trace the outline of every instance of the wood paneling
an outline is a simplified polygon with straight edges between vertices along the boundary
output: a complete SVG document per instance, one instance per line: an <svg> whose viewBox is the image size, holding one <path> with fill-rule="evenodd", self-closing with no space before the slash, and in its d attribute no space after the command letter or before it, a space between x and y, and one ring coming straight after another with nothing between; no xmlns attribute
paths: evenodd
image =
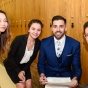
<svg viewBox="0 0 88 88"><path fill-rule="evenodd" d="M81 47L81 58L82 72L82 76L80 82L81 84L86 85L88 82L88 69L87 71L88 65L88 54L87 56L88 50L88 45L86 43L85 39L83 37L83 25L87 20L88 22L88 9L87 11L88 5L88 0L3 0L0 4L0 9L5 10L10 20L11 26L12 40L16 35L23 34L27 33L28 27L28 22L32 19L37 18L41 20L44 24L44 29L43 27L42 36L41 34L40 39L47 37L51 35L52 35L52 33L50 27L51 20L54 15L60 15L64 16L67 20L67 29L68 29L66 33L67 33L67 35L72 37L80 41ZM72 23L74 24L74 28L71 27ZM35 61L37 64L37 59Z"/></svg>

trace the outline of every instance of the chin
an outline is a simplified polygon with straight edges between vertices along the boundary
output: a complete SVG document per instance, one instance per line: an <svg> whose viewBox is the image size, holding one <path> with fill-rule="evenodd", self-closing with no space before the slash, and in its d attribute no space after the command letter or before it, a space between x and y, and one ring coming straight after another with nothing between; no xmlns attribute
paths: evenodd
<svg viewBox="0 0 88 88"><path fill-rule="evenodd" d="M1 33L5 32L5 30L1 31L0 30Z"/></svg>
<svg viewBox="0 0 88 88"><path fill-rule="evenodd" d="M39 38L37 37L33 37L33 39Z"/></svg>
<svg viewBox="0 0 88 88"><path fill-rule="evenodd" d="M63 37L59 36L55 38L58 39L58 40L62 38Z"/></svg>

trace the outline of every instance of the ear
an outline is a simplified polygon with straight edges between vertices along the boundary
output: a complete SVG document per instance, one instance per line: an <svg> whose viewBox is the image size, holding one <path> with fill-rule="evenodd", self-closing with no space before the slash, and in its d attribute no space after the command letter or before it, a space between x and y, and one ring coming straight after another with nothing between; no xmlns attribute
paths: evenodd
<svg viewBox="0 0 88 88"><path fill-rule="evenodd" d="M52 25L50 22L50 27L51 29Z"/></svg>
<svg viewBox="0 0 88 88"><path fill-rule="evenodd" d="M53 31L52 24L50 28L51 28L51 31Z"/></svg>
<svg viewBox="0 0 88 88"><path fill-rule="evenodd" d="M52 31L53 31L52 27L52 23L50 23L51 32Z"/></svg>
<svg viewBox="0 0 88 88"><path fill-rule="evenodd" d="M67 27L65 27L65 31L67 31Z"/></svg>

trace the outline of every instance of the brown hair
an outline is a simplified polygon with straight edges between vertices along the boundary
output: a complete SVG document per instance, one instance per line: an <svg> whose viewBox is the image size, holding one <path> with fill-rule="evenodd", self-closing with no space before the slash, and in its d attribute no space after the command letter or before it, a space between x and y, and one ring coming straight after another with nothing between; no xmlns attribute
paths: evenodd
<svg viewBox="0 0 88 88"><path fill-rule="evenodd" d="M43 28L43 24L40 20L36 19L32 19L29 23L28 26L28 30L30 28L33 23L37 23L41 25L41 28Z"/></svg>
<svg viewBox="0 0 88 88"><path fill-rule="evenodd" d="M86 22L85 22L83 26L84 32L85 34L85 30L88 26L88 21Z"/></svg>
<svg viewBox="0 0 88 88"><path fill-rule="evenodd" d="M66 25L66 19L63 17L59 15L57 15L52 18L52 23L50 23L50 27L52 27L53 21L58 20L63 20Z"/></svg>
<svg viewBox="0 0 88 88"><path fill-rule="evenodd" d="M0 56L2 59L4 55L5 57L6 53L6 50L8 50L9 46L8 46L10 38L11 37L10 34L9 26L10 26L6 13L4 11L0 10L0 13L3 13L6 17L8 25L6 30L3 32L1 32L0 37Z"/></svg>

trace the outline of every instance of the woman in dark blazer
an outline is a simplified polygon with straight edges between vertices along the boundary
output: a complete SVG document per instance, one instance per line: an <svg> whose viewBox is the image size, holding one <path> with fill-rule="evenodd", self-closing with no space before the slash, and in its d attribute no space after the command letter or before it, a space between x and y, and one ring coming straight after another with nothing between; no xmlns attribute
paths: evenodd
<svg viewBox="0 0 88 88"><path fill-rule="evenodd" d="M33 62L37 55L38 51L40 47L40 40L38 38L41 33L43 26L42 22L41 21L37 19L34 19L30 21L28 25L28 34L24 35L17 36L13 41L11 45L11 48L8 54L8 56L6 60L4 62L5 67L7 72L11 79L16 85L17 88L32 88L31 78L30 67L31 63Z"/></svg>

